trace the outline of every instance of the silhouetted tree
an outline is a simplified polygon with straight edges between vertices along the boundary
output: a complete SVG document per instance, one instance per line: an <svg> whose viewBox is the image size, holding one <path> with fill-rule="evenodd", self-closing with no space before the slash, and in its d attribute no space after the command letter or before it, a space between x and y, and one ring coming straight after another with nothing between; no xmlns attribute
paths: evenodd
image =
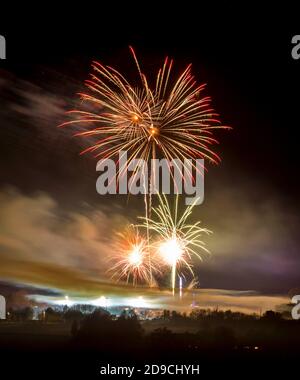
<svg viewBox="0 0 300 380"><path fill-rule="evenodd" d="M82 320L83 316L83 314L82 312L78 310L68 309L64 314L64 319L69 322L78 321Z"/></svg>
<svg viewBox="0 0 300 380"><path fill-rule="evenodd" d="M27 321L32 320L33 316L33 310L30 306L24 308L18 309L9 309L9 313L10 320L17 321Z"/></svg>
<svg viewBox="0 0 300 380"><path fill-rule="evenodd" d="M62 318L63 314L61 312L54 310L50 307L48 307L45 311L45 321L48 322L58 322L62 320Z"/></svg>
<svg viewBox="0 0 300 380"><path fill-rule="evenodd" d="M168 320L166 319L170 319L170 311L165 309L164 311L163 309L163 319Z"/></svg>
<svg viewBox="0 0 300 380"><path fill-rule="evenodd" d="M109 352L129 352L137 347L141 340L143 331L137 317L134 313L122 313L118 319L114 320L110 314L105 309L97 309L91 314L86 316L82 321L76 337L77 342L86 346L92 347L98 350L100 349L103 354L107 354Z"/></svg>
<svg viewBox="0 0 300 380"><path fill-rule="evenodd" d="M281 319L282 317L281 313L272 311L273 310L269 310L267 311L266 311L262 317L263 320L273 321L277 321Z"/></svg>

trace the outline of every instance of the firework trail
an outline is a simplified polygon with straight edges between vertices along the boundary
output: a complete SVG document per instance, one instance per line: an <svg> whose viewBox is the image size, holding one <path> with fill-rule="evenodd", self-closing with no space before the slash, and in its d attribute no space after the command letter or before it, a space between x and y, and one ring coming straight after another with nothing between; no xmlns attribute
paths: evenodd
<svg viewBox="0 0 300 380"><path fill-rule="evenodd" d="M192 213L193 208L197 200L191 205L187 207L183 213L179 216L178 209L178 196L176 197L174 210L172 211L165 195L158 195L159 201L159 205L152 208L153 218L141 217L144 222L141 227L149 228L150 232L154 233L156 239L152 245L160 257L161 263L171 267L171 284L173 295L175 291L176 273L178 268L187 268L194 275L192 267L192 260L195 258L202 260L202 256L198 251L209 252L201 238L203 234L208 234L212 233L208 229L200 227L200 221L189 225L188 220Z"/></svg>

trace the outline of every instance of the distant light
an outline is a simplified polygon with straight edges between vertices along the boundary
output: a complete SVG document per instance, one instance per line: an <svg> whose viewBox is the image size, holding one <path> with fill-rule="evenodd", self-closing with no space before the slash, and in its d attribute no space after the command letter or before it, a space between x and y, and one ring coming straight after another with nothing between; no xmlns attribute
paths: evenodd
<svg viewBox="0 0 300 380"><path fill-rule="evenodd" d="M74 305L74 302L70 300L68 295L66 295L63 300L58 300L54 301L54 303L61 306L65 306L70 307Z"/></svg>
<svg viewBox="0 0 300 380"><path fill-rule="evenodd" d="M92 305L97 307L101 307L105 308L110 306L110 302L105 296L101 296L101 297L91 302Z"/></svg>
<svg viewBox="0 0 300 380"><path fill-rule="evenodd" d="M128 301L128 305L135 308L145 308L149 307L149 306L142 296L138 296L140 297L129 299Z"/></svg>

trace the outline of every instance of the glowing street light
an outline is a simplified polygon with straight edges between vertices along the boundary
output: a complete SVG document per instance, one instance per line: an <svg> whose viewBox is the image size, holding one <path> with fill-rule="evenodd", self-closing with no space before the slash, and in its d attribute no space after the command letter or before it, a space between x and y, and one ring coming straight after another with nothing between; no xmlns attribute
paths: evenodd
<svg viewBox="0 0 300 380"><path fill-rule="evenodd" d="M108 299L104 296L101 296L101 297L93 301L92 304L97 307L101 307L106 309L109 305L110 304Z"/></svg>

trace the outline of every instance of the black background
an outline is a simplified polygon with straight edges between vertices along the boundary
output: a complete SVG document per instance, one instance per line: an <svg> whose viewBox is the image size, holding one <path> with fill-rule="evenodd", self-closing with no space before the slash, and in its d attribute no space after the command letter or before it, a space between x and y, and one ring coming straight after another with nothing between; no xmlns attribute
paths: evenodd
<svg viewBox="0 0 300 380"><path fill-rule="evenodd" d="M222 121L232 126L236 130L229 137L225 136L226 155L234 154L235 162L239 161L249 176L268 176L281 193L288 193L297 200L298 188L298 114L300 74L300 62L291 58L292 36L298 33L297 10L286 2L284 7L264 7L252 4L239 6L233 3L221 7L215 3L205 4L181 3L165 6L153 2L149 4L124 4L120 7L117 3L110 6L102 4L80 3L67 7L47 3L30 8L16 6L15 10L1 10L0 32L7 39L7 60L1 62L1 66L20 75L30 76L33 65L48 65L60 67L66 59L80 57L82 66L88 65L92 58L99 58L99 51L104 62L108 56L111 63L126 65L128 54L128 45L134 46L139 55L148 66L159 64L164 55L175 57L178 65L193 62L194 68L209 84L209 90L213 97L214 105L222 116Z"/></svg>

